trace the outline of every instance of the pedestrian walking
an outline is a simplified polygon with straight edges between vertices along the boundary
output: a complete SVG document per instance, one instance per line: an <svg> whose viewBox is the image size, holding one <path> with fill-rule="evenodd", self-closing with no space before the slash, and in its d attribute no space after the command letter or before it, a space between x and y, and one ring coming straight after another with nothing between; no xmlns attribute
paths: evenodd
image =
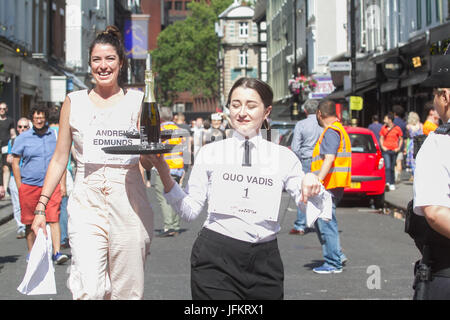
<svg viewBox="0 0 450 320"><path fill-rule="evenodd" d="M407 167L411 169L412 175L410 181L414 180L413 179L415 169L414 148L414 137L418 136L423 134L423 126L417 113L415 112L410 112L408 115L407 128L408 138L406 152L406 163Z"/></svg>
<svg viewBox="0 0 450 320"><path fill-rule="evenodd" d="M24 132L17 137L12 148L13 161L12 165L16 184L19 194L19 201L21 209L21 221L26 227L26 237L28 249L28 255L31 250L36 239L36 234L32 232L31 227L35 214L35 208L40 202L43 207L41 212L46 212L47 216L46 220L50 225L53 248L53 254L52 259L58 264L62 264L68 260L68 256L60 252L60 228L59 221L61 198L61 193L65 193L65 185L62 185L60 179L56 181L52 192L46 193L46 199L44 204L40 198L45 176L56 146L56 135L54 131L49 129L47 124L48 114L48 108L44 106L34 106L31 110L30 116L32 120L33 128ZM23 162L20 166L21 159Z"/></svg>
<svg viewBox="0 0 450 320"><path fill-rule="evenodd" d="M400 127L394 124L394 114L390 111L384 118L384 125L380 131L380 143L385 163L386 179L386 186L388 190L392 191L396 189L395 184L395 169L397 154L401 149L403 144L403 135L402 131Z"/></svg>
<svg viewBox="0 0 450 320"><path fill-rule="evenodd" d="M311 172L311 168L312 156L315 144L316 144L323 130L323 128L318 124L316 115L318 104L318 100L308 99L303 106L304 111L307 119L299 120L295 126L291 145L291 149L298 157L302 165L302 169L304 173ZM306 213L297 208L297 219L295 220L293 228L290 230L289 234L296 235L303 235L309 230L306 226Z"/></svg>
<svg viewBox="0 0 450 320"><path fill-rule="evenodd" d="M25 225L21 221L21 211L18 191L12 169L11 172L11 176L8 187L10 192L12 206L13 208L13 213L17 226L17 231L16 238L19 239L25 238ZM17 125L17 136L30 129L30 123L29 118L23 117L18 120ZM15 141L15 138L9 140L8 145L8 155L6 160L10 166L12 166L13 160L13 156L11 152ZM23 160L21 159L19 166L21 166Z"/></svg>
<svg viewBox="0 0 450 320"><path fill-rule="evenodd" d="M153 170L155 181L154 179L155 194L163 215L163 224L164 224L162 232L157 235L159 237L170 237L177 236L180 232L180 218L173 209L167 202L163 195L164 191L164 187L158 172L157 170ZM180 149L184 143L186 143L185 138L171 138L163 142L165 143L179 145L175 151L162 155L164 158L170 169L170 174L175 181L180 185L185 174L184 166L183 153ZM160 107L161 130L179 130L180 128L172 121L173 115L171 108L167 107Z"/></svg>
<svg viewBox="0 0 450 320"><path fill-rule="evenodd" d="M2 177L5 188L6 189L9 185L11 174L11 168L6 159L8 154L7 149L9 139L14 139L16 136L14 121L13 119L7 116L8 110L8 105L4 102L0 102L0 142L2 158ZM9 198L8 194L5 196Z"/></svg>
<svg viewBox="0 0 450 320"><path fill-rule="evenodd" d="M434 102L430 101L425 104L424 111L425 109L426 118L423 125L423 132L426 136L427 135L431 132L435 131L439 125L439 116L436 110L435 109Z"/></svg>
<svg viewBox="0 0 450 320"><path fill-rule="evenodd" d="M418 225L414 226L417 231L416 243L419 247L423 257L416 265L415 275L416 275L414 299L435 300L450 300L450 175L450 74L449 70L450 64L450 56L444 56L433 69L430 77L421 85L434 88L434 108L444 124L429 134L417 154L415 175L413 188L414 192L413 215L424 217Z"/></svg>
<svg viewBox="0 0 450 320"><path fill-rule="evenodd" d="M231 123L235 131L231 138L207 144L201 148L193 167L185 193L171 177L169 168L163 157L152 155L141 156L148 165L154 164L160 174L163 183L166 198L182 218L188 221L196 219L208 201L208 215L201 231L192 248L191 261L191 290L193 299L282 299L284 295L284 271L278 247L276 236L280 229L278 218L279 205L283 188L289 192L297 204L320 191L320 183L315 175L303 173L300 162L293 152L286 148L263 139L260 130L272 109L273 90L265 83L255 78L241 78L233 84L228 97Z"/></svg>
<svg viewBox="0 0 450 320"><path fill-rule="evenodd" d="M84 90L72 92L67 96L62 106L58 139L56 150L50 163L48 171L35 213L32 229L36 234L39 228L44 228L46 220L45 209L47 198L53 191L66 170L68 158L73 141L77 165L74 186L67 208L69 217L68 226L72 257L68 285L74 299L142 299L144 287L144 266L148 254L153 231L153 214L139 168L139 155L112 155L104 153L101 148L106 145L114 145L128 143L127 138L118 133L128 131L131 124L137 128L143 93L136 90L125 90L119 83L120 72L126 69L125 53L120 32L116 26L108 26L105 31L98 34L89 48L89 61L92 76L96 84L92 90Z"/></svg>
<svg viewBox="0 0 450 320"><path fill-rule="evenodd" d="M324 129L313 150L311 168L311 172L317 176L324 186L327 191L331 193L332 199L332 218L329 222L322 219L317 219L315 223L325 262L320 266L313 269L315 273L321 274L340 273L343 269L343 265L347 262L348 258L343 254L341 246L336 215L336 208L342 198L345 187L349 187L351 182L351 144L350 139L344 128L337 117L335 103L330 100L322 100L319 104L317 112L317 118L318 122Z"/></svg>
<svg viewBox="0 0 450 320"><path fill-rule="evenodd" d="M393 121L395 125L399 126L402 131L402 135L405 139L407 136L406 122L403 120L404 114L404 108L400 105L395 105L392 107L394 115L394 119ZM395 168L395 181L396 183L400 183L401 178L401 174L403 170L403 163L405 158L404 155L406 152L406 144L402 143L401 147L398 153L397 154Z"/></svg>
<svg viewBox="0 0 450 320"><path fill-rule="evenodd" d="M380 131L383 125L380 122L379 124L379 119L378 115L373 115L372 118L372 122L368 127L368 129L372 131L375 135L378 143L380 146Z"/></svg>

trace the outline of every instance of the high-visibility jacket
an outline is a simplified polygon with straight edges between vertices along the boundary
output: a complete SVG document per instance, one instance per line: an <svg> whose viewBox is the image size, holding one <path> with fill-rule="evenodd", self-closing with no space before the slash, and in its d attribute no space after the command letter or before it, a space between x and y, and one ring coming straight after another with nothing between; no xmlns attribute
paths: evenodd
<svg viewBox="0 0 450 320"><path fill-rule="evenodd" d="M184 167L183 154L182 152L176 152L174 153L167 153L163 155L165 160L169 166L170 169L177 169L182 168ZM172 122L164 122L166 123L161 123L160 128L162 130L176 130L180 128L174 123ZM179 144L184 143L185 139L186 138L174 138L163 141L163 143L168 144Z"/></svg>
<svg viewBox="0 0 450 320"><path fill-rule="evenodd" d="M311 172L318 174L323 164L323 158L320 154L320 146L323 140L323 138L327 130L334 130L338 132L340 136L340 144L334 161L330 169L323 182L325 189L330 189L340 187L349 187L351 183L351 144L349 136L341 124L342 123L336 121L324 130L318 140L313 151L311 167Z"/></svg>

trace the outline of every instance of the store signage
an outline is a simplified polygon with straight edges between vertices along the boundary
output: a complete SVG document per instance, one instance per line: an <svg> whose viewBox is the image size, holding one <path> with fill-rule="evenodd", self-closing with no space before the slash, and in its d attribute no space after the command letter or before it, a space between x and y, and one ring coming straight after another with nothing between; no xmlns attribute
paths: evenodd
<svg viewBox="0 0 450 320"><path fill-rule="evenodd" d="M403 73L405 69L405 65L404 60L400 57L390 57L385 60L382 64L382 68L384 73L387 78L399 78Z"/></svg>
<svg viewBox="0 0 450 320"><path fill-rule="evenodd" d="M359 111L363 109L363 98L358 96L350 96L350 110L354 110Z"/></svg>

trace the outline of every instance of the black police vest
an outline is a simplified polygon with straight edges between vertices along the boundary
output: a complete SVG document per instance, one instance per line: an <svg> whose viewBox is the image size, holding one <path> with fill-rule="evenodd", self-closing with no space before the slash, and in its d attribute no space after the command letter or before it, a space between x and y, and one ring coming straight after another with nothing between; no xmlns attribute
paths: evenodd
<svg viewBox="0 0 450 320"><path fill-rule="evenodd" d="M408 204L405 219L405 232L409 234L414 240L417 246L421 252L424 245L427 245L433 247L446 248L450 249L450 240L444 236L440 234L430 227L424 216L416 215L413 211L413 199ZM450 122L440 126L434 131L435 134L439 134L450 135Z"/></svg>

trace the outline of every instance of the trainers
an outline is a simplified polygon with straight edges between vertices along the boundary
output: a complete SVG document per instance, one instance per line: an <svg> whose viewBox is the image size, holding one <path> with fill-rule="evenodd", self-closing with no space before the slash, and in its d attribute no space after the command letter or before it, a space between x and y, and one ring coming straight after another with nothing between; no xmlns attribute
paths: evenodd
<svg viewBox="0 0 450 320"><path fill-rule="evenodd" d="M26 263L28 263L29 262L30 254L29 252L26 256Z"/></svg>
<svg viewBox="0 0 450 320"><path fill-rule="evenodd" d="M16 237L17 239L21 239L25 238L25 232L26 231L22 230L18 232L17 233Z"/></svg>
<svg viewBox="0 0 450 320"><path fill-rule="evenodd" d="M389 187L390 192L391 191L395 191L396 189L395 185L393 184L392 183Z"/></svg>
<svg viewBox="0 0 450 320"><path fill-rule="evenodd" d="M57 254L52 255L52 259L55 263L59 265L65 263L69 258L68 256L59 252L55 253Z"/></svg>
<svg viewBox="0 0 450 320"><path fill-rule="evenodd" d="M329 274L336 273L340 273L344 270L341 268L337 268L327 265L324 264L323 266L317 267L313 269L314 272L320 274Z"/></svg>
<svg viewBox="0 0 450 320"><path fill-rule="evenodd" d="M169 230L162 232L157 235L157 237L173 237L178 235L179 234L179 230L169 229Z"/></svg>
<svg viewBox="0 0 450 320"><path fill-rule="evenodd" d="M341 262L342 266L345 266L349 260L345 255L342 259L341 257Z"/></svg>
<svg viewBox="0 0 450 320"><path fill-rule="evenodd" d="M304 235L305 233L305 231L303 230L298 230L294 228L290 230L289 234L294 235Z"/></svg>

